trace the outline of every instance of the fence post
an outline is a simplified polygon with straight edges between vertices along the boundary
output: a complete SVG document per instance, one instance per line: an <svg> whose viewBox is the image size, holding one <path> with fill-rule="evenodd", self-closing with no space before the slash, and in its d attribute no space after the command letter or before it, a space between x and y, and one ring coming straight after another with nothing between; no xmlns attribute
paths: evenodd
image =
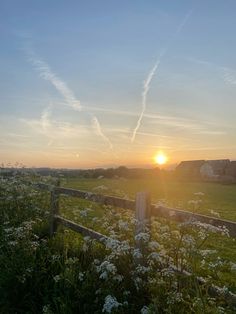
<svg viewBox="0 0 236 314"><path fill-rule="evenodd" d="M150 194L147 192L139 192L136 194L135 213L136 224L135 233L135 248L140 250L140 251L143 255L145 252L145 247L142 239L138 235L143 232L145 233L149 233L149 230L146 229L150 227L151 209L150 202L151 204L150 198ZM135 258L135 263L140 262L140 258Z"/></svg>
<svg viewBox="0 0 236 314"><path fill-rule="evenodd" d="M57 222L55 218L55 215L59 214L59 193L55 190L57 189L55 188L60 186L60 182L58 178L51 192L50 207L50 236L53 236L57 230Z"/></svg>

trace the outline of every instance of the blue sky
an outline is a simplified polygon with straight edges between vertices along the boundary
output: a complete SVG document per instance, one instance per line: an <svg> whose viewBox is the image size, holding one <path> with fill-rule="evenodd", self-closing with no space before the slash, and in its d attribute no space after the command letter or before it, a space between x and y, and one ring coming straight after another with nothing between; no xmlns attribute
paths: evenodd
<svg viewBox="0 0 236 314"><path fill-rule="evenodd" d="M0 3L0 34L1 38L0 61L0 123L0 162L9 163L20 162L27 166L78 167L93 167L125 164L130 165L151 165L155 154L162 150L168 157L170 164L185 159L236 158L235 132L236 60L235 55L236 41L234 32L236 25L236 4L234 0L198 1L52 1L15 1L7 0Z"/></svg>

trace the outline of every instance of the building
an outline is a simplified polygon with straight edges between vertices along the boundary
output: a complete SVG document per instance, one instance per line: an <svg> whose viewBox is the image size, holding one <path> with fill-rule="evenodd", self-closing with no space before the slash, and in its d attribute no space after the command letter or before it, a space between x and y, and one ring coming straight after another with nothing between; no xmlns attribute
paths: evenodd
<svg viewBox="0 0 236 314"><path fill-rule="evenodd" d="M231 176L235 178L236 178L236 161L231 161L229 165L227 167L225 171L225 173L227 176Z"/></svg>
<svg viewBox="0 0 236 314"><path fill-rule="evenodd" d="M227 168L230 164L230 160L228 159L224 159L220 160L211 160L205 161L203 165L201 166L200 171L201 177L205 179L211 179L216 180L222 176L224 176Z"/></svg>
<svg viewBox="0 0 236 314"><path fill-rule="evenodd" d="M189 161L182 161L176 168L176 173L178 177L182 178L195 179L199 179L201 176L200 170L203 165L205 162L205 160L191 160Z"/></svg>
<svg viewBox="0 0 236 314"><path fill-rule="evenodd" d="M207 181L212 181L226 183L236 183L236 161L231 161L231 163L229 159L223 159L219 160L197 160L183 161L176 167L176 171L177 177L187 179L201 179Z"/></svg>

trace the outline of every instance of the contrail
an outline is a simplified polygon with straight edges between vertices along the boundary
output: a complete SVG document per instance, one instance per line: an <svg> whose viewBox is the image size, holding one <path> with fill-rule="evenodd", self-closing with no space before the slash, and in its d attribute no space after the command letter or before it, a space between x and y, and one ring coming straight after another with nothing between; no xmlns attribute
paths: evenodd
<svg viewBox="0 0 236 314"><path fill-rule="evenodd" d="M93 116L92 119L92 124L95 130L97 135L101 136L104 140L109 146L111 150L113 150L113 146L110 140L109 139L103 132L99 122L96 116Z"/></svg>
<svg viewBox="0 0 236 314"><path fill-rule="evenodd" d="M161 59L159 59L149 73L146 80L145 80L143 84L142 101L142 110L137 122L136 127L134 128L131 140L131 142L134 142L136 135L137 132L141 124L146 108L146 100L148 92L150 88L150 84L157 69L160 63Z"/></svg>
<svg viewBox="0 0 236 314"><path fill-rule="evenodd" d="M50 108L45 108L47 109L44 109L41 115L41 124L42 128L45 133L48 131L49 127L51 127L50 117L51 111L50 113Z"/></svg>
<svg viewBox="0 0 236 314"><path fill-rule="evenodd" d="M182 21L179 25L175 33L175 37L181 32L188 20L192 14L194 10L195 9L191 9L185 16Z"/></svg>
<svg viewBox="0 0 236 314"><path fill-rule="evenodd" d="M81 110L82 108L80 101L76 98L72 90L68 87L66 83L59 78L51 69L49 65L43 60L37 56L32 50L26 48L26 51L29 56L29 60L33 65L36 70L40 73L40 77L50 82L58 91L62 95L65 100L67 104L75 110ZM97 134L108 144L110 149L112 150L113 146L111 142L105 134L103 133L102 128L97 117L93 115L92 121L92 125L95 130L96 134ZM45 112L42 117L42 122L45 127L48 121L48 112Z"/></svg>
<svg viewBox="0 0 236 314"><path fill-rule="evenodd" d="M67 104L71 107L76 110L81 110L81 105L79 100L77 100L74 94L69 88L65 82L64 82L54 73L53 72L50 67L46 62L39 58L33 53L28 51L28 53L30 56L29 60L40 74L41 77L46 80L50 82L64 98Z"/></svg>
<svg viewBox="0 0 236 314"><path fill-rule="evenodd" d="M228 84L235 85L236 85L236 71L230 68L223 66L207 61L194 58L187 58L187 60L201 65L210 67L218 72L221 76L224 82Z"/></svg>
<svg viewBox="0 0 236 314"><path fill-rule="evenodd" d="M131 138L131 142L134 142L136 135L137 132L141 125L142 120L146 109L146 102L148 91L149 91L151 82L156 71L161 62L161 58L166 54L170 47L172 42L175 41L175 40L178 35L182 30L190 17L192 14L193 10L190 10L185 16L177 28L177 29L169 45L161 52L160 56L156 62L154 66L149 73L146 80L145 80L143 85L142 100L142 110L137 122L136 126L133 131L132 137Z"/></svg>

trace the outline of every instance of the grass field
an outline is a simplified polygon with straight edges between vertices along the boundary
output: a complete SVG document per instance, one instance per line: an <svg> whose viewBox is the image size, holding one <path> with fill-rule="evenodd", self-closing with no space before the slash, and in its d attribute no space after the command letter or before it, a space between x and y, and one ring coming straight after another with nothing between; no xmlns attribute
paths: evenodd
<svg viewBox="0 0 236 314"><path fill-rule="evenodd" d="M236 185L222 185L213 183L191 182L168 181L153 179L74 179L70 178L62 182L62 186L89 191L96 193L104 194L134 199L137 191L149 191L151 194L152 204L161 201L170 206L187 210L215 217L236 221ZM220 256L224 260L228 260L236 264L236 250L235 239L216 234L207 240L203 248L217 251L216 255ZM73 207L80 203L80 208L89 206L88 202L70 198L64 199L66 206L66 210L63 214L68 218L81 223L81 217L76 216ZM235 290L236 280L232 275L226 271L219 280L229 285ZM88 217L82 221L84 225L104 233L107 230L102 230L91 222ZM102 207L96 204L96 216L101 218L103 214ZM198 206L191 205L191 200L201 199ZM203 195L194 195L199 192L205 193ZM90 219L94 214L92 213Z"/></svg>
<svg viewBox="0 0 236 314"><path fill-rule="evenodd" d="M191 182L182 182L170 180L146 179L95 179L69 179L62 182L63 186L105 194L123 197L135 198L135 193L141 191L148 191L151 193L152 203L162 200L170 206L171 206L197 212L215 217L217 212L220 218L236 221L236 185L222 185L213 183ZM193 194L198 192L203 192L205 196L201 196L202 201L197 208L188 202L200 198Z"/></svg>

